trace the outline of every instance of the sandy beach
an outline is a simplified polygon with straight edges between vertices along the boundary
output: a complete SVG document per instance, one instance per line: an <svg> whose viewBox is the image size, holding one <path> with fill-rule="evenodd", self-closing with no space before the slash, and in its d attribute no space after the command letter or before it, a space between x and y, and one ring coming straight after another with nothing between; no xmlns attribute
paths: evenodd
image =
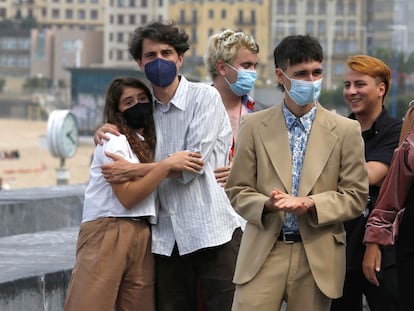
<svg viewBox="0 0 414 311"><path fill-rule="evenodd" d="M46 134L47 130L47 121L37 121L17 119L0 119L0 178L2 178L2 183L3 189L14 189L53 186L57 184L56 170L60 165L60 159L53 157L47 148ZM71 158L66 160L65 165L69 172L69 184L87 183L91 157L95 148L92 137L81 137L78 149L75 155ZM18 152L19 158L4 159L4 153L11 153L13 150Z"/></svg>

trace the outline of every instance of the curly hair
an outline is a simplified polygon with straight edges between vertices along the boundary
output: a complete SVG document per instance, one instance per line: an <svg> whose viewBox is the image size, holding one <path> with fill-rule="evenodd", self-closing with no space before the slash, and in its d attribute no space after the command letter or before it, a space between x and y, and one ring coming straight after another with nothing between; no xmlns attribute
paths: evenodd
<svg viewBox="0 0 414 311"><path fill-rule="evenodd" d="M110 123L116 125L121 133L125 135L133 151L142 163L146 163L153 162L156 142L155 129L154 122L152 118L147 127L144 128L143 133L145 140L142 140L137 134L136 130L128 126L119 109L119 102L124 90L124 88L129 87L140 89L145 92L151 103L152 101L152 96L150 90L144 83L137 79L129 77L119 77L121 78L116 78L112 81L107 90L105 100L105 105L103 111L103 119L104 123Z"/></svg>
<svg viewBox="0 0 414 311"><path fill-rule="evenodd" d="M183 54L189 49L188 36L183 29L179 29L176 25L174 21L153 21L146 25L136 28L132 37L129 43L129 51L131 55L135 61L141 60L142 56L142 48L144 39L149 39L156 42L165 43L173 47L179 55Z"/></svg>
<svg viewBox="0 0 414 311"><path fill-rule="evenodd" d="M253 37L249 36L242 32L236 32L232 30L228 29L220 33L213 35L209 38L209 42L206 54L204 57L205 61L206 69L210 74L210 75L213 80L217 77L218 73L216 65L217 61L221 60L226 63L231 64L236 56L237 50L241 47L245 47L254 54L259 54L259 46Z"/></svg>

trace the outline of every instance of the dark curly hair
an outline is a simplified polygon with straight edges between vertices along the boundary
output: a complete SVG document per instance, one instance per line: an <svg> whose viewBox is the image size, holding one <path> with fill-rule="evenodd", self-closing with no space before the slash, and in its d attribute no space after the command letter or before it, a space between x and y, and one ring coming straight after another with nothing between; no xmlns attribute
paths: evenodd
<svg viewBox="0 0 414 311"><path fill-rule="evenodd" d="M184 30L179 29L176 25L174 21L153 21L146 25L136 28L132 37L129 43L129 51L134 60L141 60L142 56L142 47L144 39L149 39L156 42L165 43L173 47L179 55L183 54L189 49L188 36Z"/></svg>
<svg viewBox="0 0 414 311"><path fill-rule="evenodd" d="M155 146L156 142L154 122L152 118L147 127L143 131L144 140L140 139L135 129L128 126L119 109L119 102L125 87L130 87L140 89L144 91L152 104L152 96L150 90L144 83L137 79L129 77L119 77L121 78L116 78L112 81L107 90L105 100L105 105L103 111L103 119L104 123L108 123L115 124L121 133L125 135L133 151L142 163L152 162L154 159Z"/></svg>

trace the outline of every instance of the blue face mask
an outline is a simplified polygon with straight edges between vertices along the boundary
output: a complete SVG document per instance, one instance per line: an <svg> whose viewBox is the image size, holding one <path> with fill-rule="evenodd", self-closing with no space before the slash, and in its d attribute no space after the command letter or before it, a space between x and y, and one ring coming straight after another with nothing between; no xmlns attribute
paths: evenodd
<svg viewBox="0 0 414 311"><path fill-rule="evenodd" d="M289 96L297 105L301 106L305 106L310 103L315 103L320 95L322 84L322 78L318 80L312 81L308 81L293 79L291 79L282 71L286 78L290 80L291 84L291 88L289 92L285 86L285 90Z"/></svg>
<svg viewBox="0 0 414 311"><path fill-rule="evenodd" d="M234 67L229 64L225 64L228 66L236 71L237 71L237 78L236 82L232 84L224 77L225 80L234 94L238 96L242 96L248 94L254 86L255 82L257 78L257 74L255 70L239 69L234 68Z"/></svg>
<svg viewBox="0 0 414 311"><path fill-rule="evenodd" d="M146 64L144 68L146 76L150 82L157 86L161 87L165 87L171 85L177 75L177 70L176 65L174 62L158 58Z"/></svg>

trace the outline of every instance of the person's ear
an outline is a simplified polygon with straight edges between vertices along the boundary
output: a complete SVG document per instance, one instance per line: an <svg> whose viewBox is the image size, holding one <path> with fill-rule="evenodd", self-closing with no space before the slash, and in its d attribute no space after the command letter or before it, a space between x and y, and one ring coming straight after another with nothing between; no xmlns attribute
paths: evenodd
<svg viewBox="0 0 414 311"><path fill-rule="evenodd" d="M222 60L218 60L216 64L216 67L219 74L223 76L226 74L226 70L225 69L226 65L224 61Z"/></svg>
<svg viewBox="0 0 414 311"><path fill-rule="evenodd" d="M275 68L275 72L276 78L277 78L279 83L283 85L285 85L286 84L284 78L285 80L285 77L280 68Z"/></svg>

